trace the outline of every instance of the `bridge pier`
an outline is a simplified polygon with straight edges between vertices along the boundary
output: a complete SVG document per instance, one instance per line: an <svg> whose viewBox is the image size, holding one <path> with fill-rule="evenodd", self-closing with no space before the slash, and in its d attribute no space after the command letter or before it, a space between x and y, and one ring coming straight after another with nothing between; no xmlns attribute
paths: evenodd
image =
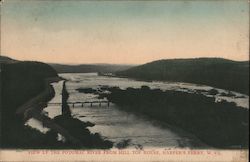
<svg viewBox="0 0 250 162"><path fill-rule="evenodd" d="M84 104L82 102L81 106L82 108Z"/></svg>
<svg viewBox="0 0 250 162"><path fill-rule="evenodd" d="M92 101L90 105L92 108Z"/></svg>
<svg viewBox="0 0 250 162"><path fill-rule="evenodd" d="M108 100L108 108L110 104Z"/></svg>

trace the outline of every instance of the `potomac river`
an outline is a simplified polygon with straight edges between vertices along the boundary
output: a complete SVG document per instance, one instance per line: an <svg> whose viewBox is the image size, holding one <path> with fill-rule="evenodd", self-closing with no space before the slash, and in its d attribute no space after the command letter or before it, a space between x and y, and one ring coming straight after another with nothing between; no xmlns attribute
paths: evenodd
<svg viewBox="0 0 250 162"><path fill-rule="evenodd" d="M72 113L72 116L86 122L88 121L94 123L95 126L87 128L93 133L99 133L103 138L114 142L114 147L118 147L120 143L126 143L129 148L162 147L179 147L190 148L209 147L204 144L194 136L184 131L179 129L153 120L146 117L121 110L117 105L111 103L108 108L107 104L102 104L101 108L98 104L94 104L91 108L90 104L84 104L83 107L69 105ZM170 82L149 82L132 80L132 79L112 77L102 76L98 76L97 73L68 73L66 74L60 74L60 76L68 80L66 83L66 87L69 94L68 102L75 102L79 101L83 102L88 101L94 101L99 100L98 95L91 93L82 93L77 90L79 88L91 88L98 89L103 86L113 87L115 86L124 89L129 87L138 88L145 85L153 89L185 91L190 93L194 93L198 91L207 96L212 96L208 93L210 89L215 89L219 92L214 96L217 102L224 100L231 102L235 102L237 105L248 109L249 96L230 91L231 96L219 95L222 93L229 93L228 91L207 86L184 83ZM48 105L43 111L51 118L61 114L61 105ZM61 103L61 94L63 81L56 83L52 83L52 85L55 90L55 96L49 103ZM46 133L49 129L44 127L37 121L31 118L26 124L41 131L41 132ZM57 139L62 141L63 137L59 135Z"/></svg>

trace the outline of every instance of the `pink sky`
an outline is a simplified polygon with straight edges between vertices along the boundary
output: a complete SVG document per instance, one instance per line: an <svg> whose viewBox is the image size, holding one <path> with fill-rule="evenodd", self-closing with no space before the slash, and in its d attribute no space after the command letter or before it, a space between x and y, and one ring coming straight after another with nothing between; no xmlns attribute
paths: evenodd
<svg viewBox="0 0 250 162"><path fill-rule="evenodd" d="M2 6L1 45L2 45L1 54L20 60L33 60L58 63L104 63L127 64L140 64L160 59L177 58L212 57L220 57L235 60L249 60L249 19L247 1L238 2L240 1L231 2L221 1L220 3L210 2L203 3L199 2L184 3L178 2L154 2L147 3L139 2L135 3L131 2L125 2L116 4L117 2L102 3L97 1L93 2L73 1L72 3L63 1L59 1L52 3L25 1L22 4L15 0L5 2Z"/></svg>

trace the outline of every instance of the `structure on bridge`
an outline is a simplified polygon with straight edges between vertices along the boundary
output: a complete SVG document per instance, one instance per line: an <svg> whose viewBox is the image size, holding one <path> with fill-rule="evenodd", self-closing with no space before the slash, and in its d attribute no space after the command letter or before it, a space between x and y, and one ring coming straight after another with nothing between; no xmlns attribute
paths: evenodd
<svg viewBox="0 0 250 162"><path fill-rule="evenodd" d="M67 102L68 105L72 105L73 109L75 106L80 106L82 107L87 104L91 106L90 107L94 106L95 105L99 105L99 107L100 107L105 104L105 105L109 107L110 106L110 102L108 101L102 100L98 100L100 101L92 101L78 102ZM49 105L62 105L62 103L46 103Z"/></svg>

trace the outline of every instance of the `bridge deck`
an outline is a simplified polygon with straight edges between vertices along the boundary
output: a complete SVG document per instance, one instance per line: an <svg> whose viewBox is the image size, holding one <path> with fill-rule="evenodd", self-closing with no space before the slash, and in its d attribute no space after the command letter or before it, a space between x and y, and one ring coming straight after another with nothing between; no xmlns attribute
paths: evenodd
<svg viewBox="0 0 250 162"><path fill-rule="evenodd" d="M94 104L99 104L100 107L102 103L106 103L109 108L110 102L108 101L103 101L99 100L101 101L87 101L81 102L83 101L71 102L67 102L67 104L73 105L74 108L76 105L81 105L82 108L84 104L90 104L91 108L93 105ZM47 103L47 105L62 105L62 103L55 103L51 102L53 103Z"/></svg>

